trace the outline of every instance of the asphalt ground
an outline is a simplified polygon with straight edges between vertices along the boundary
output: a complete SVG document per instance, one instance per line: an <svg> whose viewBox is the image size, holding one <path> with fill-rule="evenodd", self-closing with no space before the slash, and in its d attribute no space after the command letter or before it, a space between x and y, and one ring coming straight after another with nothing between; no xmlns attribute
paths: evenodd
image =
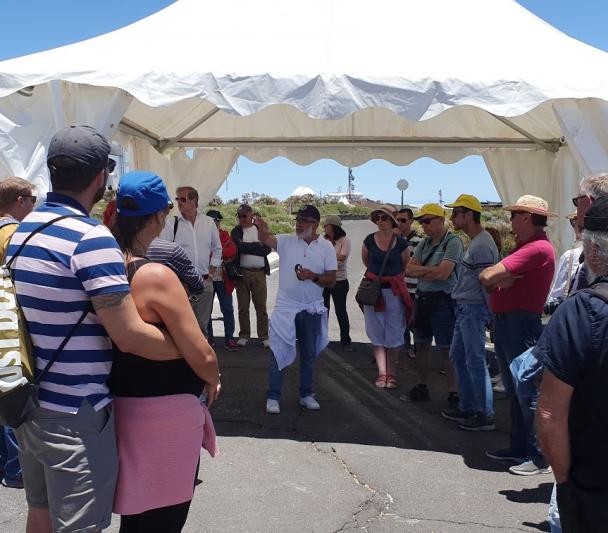
<svg viewBox="0 0 608 533"><path fill-rule="evenodd" d="M376 374L370 347L364 334L362 314L354 302L354 289L362 272L359 255L361 241L375 227L366 221L348 221L344 227L354 243L349 266L351 335L355 343L355 353L342 353L335 315L330 315L330 347L320 356L315 373L315 387L321 410L313 413L299 407L297 363L286 371L281 415L267 415L264 410L269 352L255 339L238 352L217 351L223 375L223 394L212 410L219 438L220 455L212 460L204 451L201 457L201 485L197 486L185 532L317 532L360 531L377 533L394 532L506 532L547 530L545 521L553 477L549 475L522 477L509 474L505 465L486 458L483 451L507 445L508 400L496 398L497 432L467 433L439 415L446 398L445 377L440 374L441 360L436 358L430 386L432 402L408 405L397 398L415 383L414 362L403 357L398 370L399 388L393 391L378 389L373 384ZM1 487L0 492L0 532L24 531L26 509L23 491ZM271 311L278 277L275 272L269 279L269 307ZM108 531L118 531L117 516ZM221 335L221 324L216 322L216 335Z"/></svg>

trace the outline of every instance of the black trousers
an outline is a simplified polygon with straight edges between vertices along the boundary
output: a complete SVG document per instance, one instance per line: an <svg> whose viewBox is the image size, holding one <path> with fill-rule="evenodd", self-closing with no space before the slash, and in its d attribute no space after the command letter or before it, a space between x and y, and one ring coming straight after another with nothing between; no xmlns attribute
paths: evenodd
<svg viewBox="0 0 608 533"><path fill-rule="evenodd" d="M134 515L122 515L121 517L119 533L180 533L185 525L188 514L191 500L180 504L150 510Z"/></svg>
<svg viewBox="0 0 608 533"><path fill-rule="evenodd" d="M608 519L608 491L599 492L584 490L574 485L570 482L557 484L557 500L561 524L563 533L603 533L607 531Z"/></svg>
<svg viewBox="0 0 608 533"><path fill-rule="evenodd" d="M350 325L347 310L346 301L349 290L349 284L348 280L338 280L333 288L325 288L323 292L324 303L329 313L330 307L330 295L333 300L335 307L335 313L338 320L340 331L340 337L342 344L351 344L350 331Z"/></svg>

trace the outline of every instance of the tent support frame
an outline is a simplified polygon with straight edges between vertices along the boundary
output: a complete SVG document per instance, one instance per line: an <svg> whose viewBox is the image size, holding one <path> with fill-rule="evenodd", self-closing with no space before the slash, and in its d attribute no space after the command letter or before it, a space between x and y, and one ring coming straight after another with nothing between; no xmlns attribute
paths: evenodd
<svg viewBox="0 0 608 533"><path fill-rule="evenodd" d="M490 113L496 119L522 135L534 143L547 150L553 153L555 153L559 150L559 146L555 142L547 141L538 138L528 132L514 123L510 120L504 117ZM563 141L559 139L561 145Z"/></svg>
<svg viewBox="0 0 608 533"><path fill-rule="evenodd" d="M190 126L181 132L176 136L169 139L163 140L159 142L158 148L161 153L165 151L168 148L175 145L181 141L185 136L194 130L213 116L219 111L219 108L215 107L203 115L200 119L195 122Z"/></svg>

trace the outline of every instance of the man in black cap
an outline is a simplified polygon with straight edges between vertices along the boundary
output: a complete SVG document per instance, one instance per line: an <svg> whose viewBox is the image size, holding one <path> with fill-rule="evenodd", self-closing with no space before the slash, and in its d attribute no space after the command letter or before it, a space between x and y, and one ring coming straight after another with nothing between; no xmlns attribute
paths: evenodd
<svg viewBox="0 0 608 533"><path fill-rule="evenodd" d="M556 310L532 352L544 367L537 413L538 435L544 455L552 467L557 484L557 499L563 532L605 532L608 522L608 454L608 355L608 231L608 195L594 199L585 216L583 242L589 287L567 298Z"/></svg>
<svg viewBox="0 0 608 533"><path fill-rule="evenodd" d="M280 414L280 402L282 393L283 369L296 361L296 343L300 354L300 405L311 410L317 410L321 408L313 393L313 375L315 360L328 343L327 310L324 305L323 288L335 286L337 260L334 248L330 241L319 237L317 232L320 222L320 214L317 208L311 205L305 205L296 212L296 235L272 235L267 224L262 218L257 221L261 242L277 251L280 257L279 282L275 307L270 322L269 340L271 349L269 373L269 387L267 393L266 413Z"/></svg>
<svg viewBox="0 0 608 533"><path fill-rule="evenodd" d="M106 382L112 366L112 341L124 352L131 352L150 359L175 359L177 349L164 332L142 320L130 296L125 270L125 258L110 231L88 213L101 197L115 162L109 159L110 145L102 135L89 126L72 126L56 133L48 146L47 160L53 192L49 192L45 203L25 217L10 242L7 259L17 255L12 267L16 290L32 340L36 369L42 369L58 355L58 359L41 379L38 393L40 405L15 432L19 443L23 478L28 506L27 533L41 533L102 530L110 525L118 466L111 399ZM22 253L15 255L20 245L33 232Z"/></svg>
<svg viewBox="0 0 608 533"><path fill-rule="evenodd" d="M239 261L242 277L236 281L236 287L240 333L237 345L244 346L248 343L251 334L250 317L250 304L253 300L256 315L257 331L258 337L267 349L269 345L268 336L267 289L266 276L270 275L270 269L267 257L272 249L260 242L258 228L254 221L253 209L247 204L243 204L237 209L238 225L233 228L230 235L232 240L237 246L239 254Z"/></svg>

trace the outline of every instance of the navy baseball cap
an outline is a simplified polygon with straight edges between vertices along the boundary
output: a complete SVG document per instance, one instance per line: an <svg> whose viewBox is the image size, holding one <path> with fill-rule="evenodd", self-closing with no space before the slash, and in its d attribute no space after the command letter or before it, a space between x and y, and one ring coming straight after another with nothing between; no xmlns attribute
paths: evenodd
<svg viewBox="0 0 608 533"><path fill-rule="evenodd" d="M118 187L116 199L117 199L117 210L119 215L128 217L143 216L152 214L173 206L162 178L157 175L148 171L132 171L121 176ZM128 198L131 199L137 207L137 209L128 209L123 206L123 201Z"/></svg>
<svg viewBox="0 0 608 533"><path fill-rule="evenodd" d="M93 128L89 126L73 125L58 131L52 138L47 151L47 164L51 165L51 160L56 157L61 156L69 158L79 165L89 168L96 169L100 169L105 168L108 163L108 159L112 149L110 144L107 139Z"/></svg>
<svg viewBox="0 0 608 533"><path fill-rule="evenodd" d="M314 206L309 204L305 204L307 205L302 206L299 210L293 213L297 216L306 218L310 218L320 222L321 218L319 210Z"/></svg>
<svg viewBox="0 0 608 533"><path fill-rule="evenodd" d="M584 223L583 225L584 229L591 231L604 232L608 232L608 195L603 195L595 199L594 199L584 218Z"/></svg>
<svg viewBox="0 0 608 533"><path fill-rule="evenodd" d="M207 211L206 215L213 219L215 221L221 221L223 218L222 214L217 210L210 210L208 211Z"/></svg>

